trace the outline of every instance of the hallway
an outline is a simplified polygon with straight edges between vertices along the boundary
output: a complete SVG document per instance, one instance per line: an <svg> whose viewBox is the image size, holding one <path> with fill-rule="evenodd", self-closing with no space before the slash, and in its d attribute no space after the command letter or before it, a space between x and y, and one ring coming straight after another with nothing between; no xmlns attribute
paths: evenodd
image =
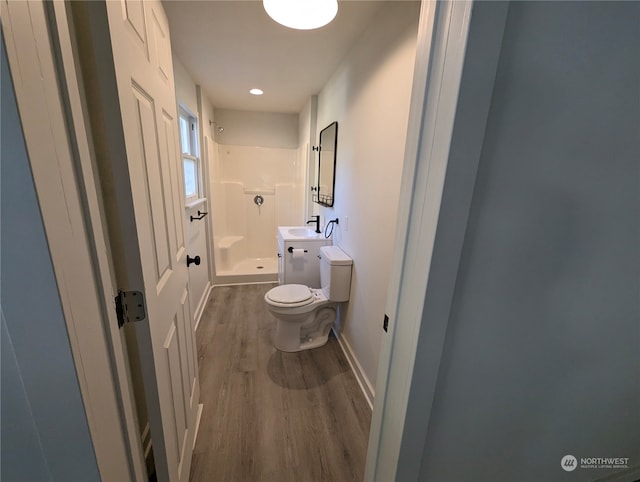
<svg viewBox="0 0 640 482"><path fill-rule="evenodd" d="M292 353L279 352L270 344L275 321L264 306L263 295L275 285L269 284L215 287L206 307L196 336L203 412L194 452L190 481L196 482L216 480L240 482L245 481L361 481L363 476L371 412L335 337L331 336L327 345L314 350Z"/></svg>

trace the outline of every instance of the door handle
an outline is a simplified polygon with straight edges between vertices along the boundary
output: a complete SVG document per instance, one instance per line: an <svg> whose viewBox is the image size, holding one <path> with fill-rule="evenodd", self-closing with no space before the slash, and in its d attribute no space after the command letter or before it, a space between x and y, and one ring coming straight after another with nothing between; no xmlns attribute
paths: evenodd
<svg viewBox="0 0 640 482"><path fill-rule="evenodd" d="M201 261L200 256L190 257L188 254L187 256L187 267L191 266L189 265L191 264L195 264L196 266L200 265Z"/></svg>

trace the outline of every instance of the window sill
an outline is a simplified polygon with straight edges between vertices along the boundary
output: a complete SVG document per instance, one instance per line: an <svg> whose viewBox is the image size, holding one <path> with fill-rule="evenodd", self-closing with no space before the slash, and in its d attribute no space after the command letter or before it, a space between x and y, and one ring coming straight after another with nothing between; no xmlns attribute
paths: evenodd
<svg viewBox="0 0 640 482"><path fill-rule="evenodd" d="M200 198L185 204L185 210L188 210L196 207L200 205L205 203L207 200L207 198Z"/></svg>

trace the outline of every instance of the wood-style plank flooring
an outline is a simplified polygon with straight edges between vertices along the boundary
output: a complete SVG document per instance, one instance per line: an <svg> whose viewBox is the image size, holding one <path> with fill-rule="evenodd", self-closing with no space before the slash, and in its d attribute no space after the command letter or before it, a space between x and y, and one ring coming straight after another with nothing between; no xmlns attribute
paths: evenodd
<svg viewBox="0 0 640 482"><path fill-rule="evenodd" d="M326 345L317 349L294 353L283 353L274 348L271 341L276 322L264 305L263 296L274 284L256 284L215 288L202 316L197 335L201 397L204 406L193 458L190 482L242 482L246 481L303 482L329 481L334 482L362 481L365 461L371 412L336 339L332 336Z"/></svg>

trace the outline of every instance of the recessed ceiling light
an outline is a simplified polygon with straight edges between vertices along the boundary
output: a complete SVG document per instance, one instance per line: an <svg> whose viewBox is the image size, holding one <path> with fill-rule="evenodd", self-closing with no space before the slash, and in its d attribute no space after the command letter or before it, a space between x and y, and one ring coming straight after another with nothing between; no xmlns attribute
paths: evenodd
<svg viewBox="0 0 640 482"><path fill-rule="evenodd" d="M264 92L262 90L257 88L254 88L249 91L249 92L254 95L259 96L257 95L262 95Z"/></svg>
<svg viewBox="0 0 640 482"><path fill-rule="evenodd" d="M277 22L287 27L302 30L307 30L319 28L331 22L336 16L338 9L338 4L337 0L263 0L263 5L268 15Z"/></svg>

